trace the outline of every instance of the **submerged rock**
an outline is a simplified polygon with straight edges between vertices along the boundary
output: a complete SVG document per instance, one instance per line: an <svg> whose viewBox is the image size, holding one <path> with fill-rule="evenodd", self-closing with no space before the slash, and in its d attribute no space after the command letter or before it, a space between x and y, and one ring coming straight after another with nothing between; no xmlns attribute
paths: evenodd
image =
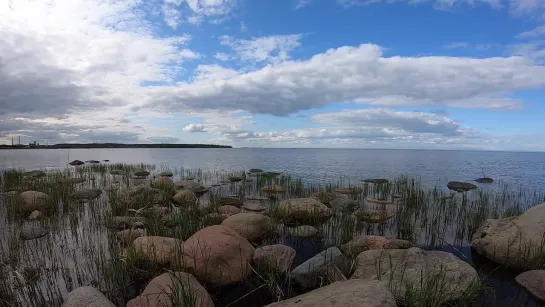
<svg viewBox="0 0 545 307"><path fill-rule="evenodd" d="M351 280L337 282L289 299L268 305L266 306L275 307L313 307L317 306L338 307L396 307L396 302L394 297L388 288L380 282L355 279Z"/></svg>
<svg viewBox="0 0 545 307"><path fill-rule="evenodd" d="M544 241L545 225L545 204L540 204L529 209L521 215L500 219L490 219L486 220L483 226L479 228L473 236L472 243L473 248L481 255L500 264L511 267L526 269L540 269L543 265L543 255L545 251Z"/></svg>
<svg viewBox="0 0 545 307"><path fill-rule="evenodd" d="M417 291L425 287L433 287L432 293L443 300L456 300L461 298L470 290L480 283L479 276L473 267L450 253L439 251L425 251L419 248L414 247L407 249L397 249L369 250L361 253L357 256L355 270L351 278L371 280L381 280L389 286L397 300L403 301L407 288Z"/></svg>
<svg viewBox="0 0 545 307"><path fill-rule="evenodd" d="M98 198L102 193L102 189L92 188L91 189L87 189L73 192L70 196L72 198L80 200L82 199L91 200Z"/></svg>
<svg viewBox="0 0 545 307"><path fill-rule="evenodd" d="M317 200L327 206L331 208L332 206L332 202L338 199L343 199L338 197L340 196L336 193L320 191L322 192L317 192L311 195L311 198L313 198Z"/></svg>
<svg viewBox="0 0 545 307"><path fill-rule="evenodd" d="M367 183L378 184L385 184L389 183L389 180L387 179L377 178L375 179L365 179L361 182Z"/></svg>
<svg viewBox="0 0 545 307"><path fill-rule="evenodd" d="M197 196L201 196L205 194L205 193L209 191L209 189L208 189L199 183L194 181L185 179L185 180L178 181L174 183L175 187L177 190L184 189L190 190L194 192Z"/></svg>
<svg viewBox="0 0 545 307"><path fill-rule="evenodd" d="M165 273L151 280L142 293L136 298L128 302L126 307L172 307L181 306L204 307L213 307L214 303L205 288L190 274L183 272L175 272L173 273ZM184 300L190 297L190 301Z"/></svg>
<svg viewBox="0 0 545 307"><path fill-rule="evenodd" d="M83 161L77 160L73 160L75 161L72 161L68 164L74 166L79 166L85 164Z"/></svg>
<svg viewBox="0 0 545 307"><path fill-rule="evenodd" d="M183 241L173 238L157 236L142 236L136 238L132 244L139 255L143 256L143 258L149 261L164 265L176 263L177 258L177 254L181 252Z"/></svg>
<svg viewBox="0 0 545 307"><path fill-rule="evenodd" d="M450 181L452 182L448 182L447 187L451 190L453 190L457 192L464 192L472 190L477 189L477 186L471 183L464 182Z"/></svg>
<svg viewBox="0 0 545 307"><path fill-rule="evenodd" d="M138 171L134 172L134 175L140 177L146 177L150 175L150 172L143 170Z"/></svg>
<svg viewBox="0 0 545 307"><path fill-rule="evenodd" d="M243 206L243 202L239 198L229 197L220 197L216 199L216 203L220 206L227 206L225 205L233 206L239 208Z"/></svg>
<svg viewBox="0 0 545 307"><path fill-rule="evenodd" d="M196 195L193 191L189 190L182 190L178 192L173 196L173 201L176 203L180 205L186 206L193 207L197 205L197 201L198 199Z"/></svg>
<svg viewBox="0 0 545 307"><path fill-rule="evenodd" d="M545 270L532 270L520 274L515 278L516 282L520 285L530 293L536 298L542 301L545 301Z"/></svg>
<svg viewBox="0 0 545 307"><path fill-rule="evenodd" d="M391 219L394 215L393 213L390 213L385 210L368 210L360 209L356 211L355 210L354 214L358 220L364 221L368 223L384 223Z"/></svg>
<svg viewBox="0 0 545 307"><path fill-rule="evenodd" d="M28 177L37 178L41 178L46 176L46 173L44 171L38 170L34 170L32 171L31 171L23 173L23 176Z"/></svg>
<svg viewBox="0 0 545 307"><path fill-rule="evenodd" d="M330 264L336 265L341 271L346 270L348 263L347 259L337 247L331 247L311 258L295 268L291 273L292 280L302 287L306 289L312 288L319 284L320 278L325 272L325 268Z"/></svg>
<svg viewBox="0 0 545 307"><path fill-rule="evenodd" d="M254 251L254 247L244 238L231 228L221 225L216 225L202 229L194 234L186 240L183 246L184 262L184 266L193 273L199 280L211 283L218 286L227 285L245 280L251 271L249 264L253 257Z"/></svg>
<svg viewBox="0 0 545 307"><path fill-rule="evenodd" d="M19 197L20 202L21 210L27 212L31 212L36 210L40 210L44 208L49 197L48 195L42 192L34 191L25 191L20 194Z"/></svg>
<svg viewBox="0 0 545 307"><path fill-rule="evenodd" d="M66 299L61 307L116 307L113 303L109 301L107 297L98 290L92 287L82 287L75 289L69 293Z"/></svg>
<svg viewBox="0 0 545 307"><path fill-rule="evenodd" d="M344 198L336 198L330 202L330 207L333 211L335 213L340 213L353 212L358 206L359 208L359 202L356 200L352 200Z"/></svg>
<svg viewBox="0 0 545 307"><path fill-rule="evenodd" d="M320 202L313 198L295 198L281 201L277 208L277 212L280 218L286 219L301 220L315 220L322 221L330 217L331 213L330 209Z"/></svg>
<svg viewBox="0 0 545 307"><path fill-rule="evenodd" d="M40 220L44 218L44 216L40 211L36 210L35 210L28 216L28 220L33 221Z"/></svg>
<svg viewBox="0 0 545 307"><path fill-rule="evenodd" d="M239 182L243 180L243 178L241 177L236 176L232 176L228 178L230 182Z"/></svg>
<svg viewBox="0 0 545 307"><path fill-rule="evenodd" d="M485 184L489 184L494 182L494 179L487 177L482 177L484 178L479 178L475 180L476 182Z"/></svg>
<svg viewBox="0 0 545 307"><path fill-rule="evenodd" d="M260 173L264 172L262 169L254 168L251 169L247 172L252 173Z"/></svg>
<svg viewBox="0 0 545 307"><path fill-rule="evenodd" d="M250 203L245 203L242 208L248 211L257 212L261 212L267 209L266 208L266 207L262 205L258 204Z"/></svg>
<svg viewBox="0 0 545 307"><path fill-rule="evenodd" d="M318 230L315 227L307 225L303 225L297 227L288 229L288 232L291 236L301 238L310 238L315 236L318 234Z"/></svg>
<svg viewBox="0 0 545 307"><path fill-rule="evenodd" d="M231 216L227 218L223 221L221 225L228 227L234 230L243 237L249 241L256 241L260 240L270 233L273 227L270 218L264 215L255 213L239 213Z"/></svg>
<svg viewBox="0 0 545 307"><path fill-rule="evenodd" d="M26 240L30 240L39 238L44 236L48 234L49 230L41 226L35 225L25 225L22 229L20 235L21 239Z"/></svg>
<svg viewBox="0 0 545 307"><path fill-rule="evenodd" d="M97 160L89 160L85 162L92 164L97 164L101 162Z"/></svg>
<svg viewBox="0 0 545 307"><path fill-rule="evenodd" d="M264 265L268 268L272 269L279 273L286 273L291 267L296 255L296 251L291 247L285 245L279 244L274 244L260 247L255 250L253 257L253 261L260 266Z"/></svg>
<svg viewBox="0 0 545 307"><path fill-rule="evenodd" d="M358 255L363 252L369 250L394 249L405 249L411 247L411 243L409 241L397 239L391 239L380 236L369 235L365 235L356 238L341 246L341 249L344 253L354 255Z"/></svg>

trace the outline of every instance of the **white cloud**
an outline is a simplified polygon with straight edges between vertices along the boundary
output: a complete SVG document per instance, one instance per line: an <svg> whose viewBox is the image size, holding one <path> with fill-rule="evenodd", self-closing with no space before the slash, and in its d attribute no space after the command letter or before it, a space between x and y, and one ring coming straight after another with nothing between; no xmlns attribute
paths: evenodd
<svg viewBox="0 0 545 307"><path fill-rule="evenodd" d="M194 81L197 82L208 82L222 80L227 80L237 76L238 72L232 69L222 67L218 65L198 65L198 66L195 72L195 76Z"/></svg>
<svg viewBox="0 0 545 307"><path fill-rule="evenodd" d="M275 65L269 65L261 69L214 82L185 84L175 87L160 88L161 95L149 103L149 107L162 108L169 110L200 109L243 110L254 113L284 115L337 102L356 100L361 103L394 106L452 106L476 108L511 109L521 108L522 102L509 98L513 93L520 90L540 88L545 85L545 67L537 65L524 57L502 57L481 59L433 56L429 57L383 57L381 48L375 45L365 44L355 47L343 47L329 50L304 61L288 61Z"/></svg>
<svg viewBox="0 0 545 307"><path fill-rule="evenodd" d="M220 39L221 44L232 48L240 59L244 61L267 62L272 63L276 63L288 60L290 57L289 53L301 45L299 41L303 36L299 34L292 35L276 35L254 38L252 40L238 39L228 36L222 36Z"/></svg>
<svg viewBox="0 0 545 307"><path fill-rule="evenodd" d="M443 47L447 49L452 49L465 48L469 47L469 43L465 42L457 42L453 43L445 44Z"/></svg>
<svg viewBox="0 0 545 307"><path fill-rule="evenodd" d="M523 32L516 35L516 38L521 39L532 39L540 37L545 37L545 25L541 25L529 31Z"/></svg>
<svg viewBox="0 0 545 307"><path fill-rule="evenodd" d="M246 25L242 20L240 23L240 28L241 32L246 32L248 29Z"/></svg>
<svg viewBox="0 0 545 307"><path fill-rule="evenodd" d="M225 53L221 52L216 52L216 53L214 57L218 60L223 61L223 62L231 60L232 58L231 56Z"/></svg>
<svg viewBox="0 0 545 307"><path fill-rule="evenodd" d="M533 59L537 62L542 62L545 58L545 40L535 40L537 41L532 41L525 43L518 44L514 44L509 46L509 52L514 55L527 57Z"/></svg>
<svg viewBox="0 0 545 307"><path fill-rule="evenodd" d="M190 124L183 128L184 133L185 132L205 132L205 126L201 124Z"/></svg>
<svg viewBox="0 0 545 307"><path fill-rule="evenodd" d="M503 7L503 0L337 0L338 4L344 7L359 6L363 6L381 3L405 3L415 5L426 3L433 3L436 7L445 9L446 8L451 8L457 5L464 4L472 5L479 4L485 4L490 6L494 8L499 8Z"/></svg>
<svg viewBox="0 0 545 307"><path fill-rule="evenodd" d="M294 5L293 5L295 10L303 8L311 4L312 2L312 0L294 0Z"/></svg>

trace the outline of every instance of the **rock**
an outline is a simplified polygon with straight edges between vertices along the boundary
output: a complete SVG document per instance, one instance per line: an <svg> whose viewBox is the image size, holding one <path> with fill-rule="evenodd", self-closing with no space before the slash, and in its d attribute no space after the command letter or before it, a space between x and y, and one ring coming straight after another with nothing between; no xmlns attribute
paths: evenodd
<svg viewBox="0 0 545 307"><path fill-rule="evenodd" d="M45 228L40 226L30 225L25 225L22 229L20 235L21 239L26 240L30 240L42 237L48 234L49 230Z"/></svg>
<svg viewBox="0 0 545 307"><path fill-rule="evenodd" d="M483 226L476 231L471 242L474 249L481 255L500 264L510 267L525 269L540 269L543 265L543 255L544 251L543 242L543 238L545 231L545 204L540 204L529 209L521 215L500 219L490 219L486 220Z"/></svg>
<svg viewBox="0 0 545 307"><path fill-rule="evenodd" d="M270 199L269 197L261 196L246 196L245 198L248 200L265 201Z"/></svg>
<svg viewBox="0 0 545 307"><path fill-rule="evenodd" d="M227 217L240 213L240 209L234 206L228 205L224 205L226 206L222 206L217 209L218 213L222 215L223 216Z"/></svg>
<svg viewBox="0 0 545 307"><path fill-rule="evenodd" d="M173 238L154 236L142 236L137 238L133 241L133 245L136 251L145 259L149 261L164 265L176 263L176 258L183 248L182 246L183 242L180 240Z"/></svg>
<svg viewBox="0 0 545 307"><path fill-rule="evenodd" d="M317 192L311 195L311 198L313 198L317 200L325 205L329 207L331 207L331 202L339 198L339 195L335 194L337 193L328 192L320 191L322 192Z"/></svg>
<svg viewBox="0 0 545 307"><path fill-rule="evenodd" d="M101 161L105 162L110 162L110 160L108 159L105 159Z"/></svg>
<svg viewBox="0 0 545 307"><path fill-rule="evenodd" d="M113 175L120 175L122 174L122 170L115 169L111 169L113 170L110 170L110 174Z"/></svg>
<svg viewBox="0 0 545 307"><path fill-rule="evenodd" d="M149 195L158 193L162 192L158 189L155 189L145 184L140 184L142 185L137 185L127 189L123 190L122 193L124 197L130 197L142 195Z"/></svg>
<svg viewBox="0 0 545 307"><path fill-rule="evenodd" d="M168 207L157 206L153 206L150 208L145 210L146 213L162 217L165 217L171 214L171 209Z"/></svg>
<svg viewBox="0 0 545 307"><path fill-rule="evenodd" d="M75 161L72 161L68 164L74 166L79 166L85 164L83 161L77 160L73 160Z"/></svg>
<svg viewBox="0 0 545 307"><path fill-rule="evenodd" d="M389 183L389 180L387 179L364 179L363 181L364 183L381 184L385 184Z"/></svg>
<svg viewBox="0 0 545 307"><path fill-rule="evenodd" d="M347 279L345 275L343 273L336 265L330 263L325 269L325 276L326 280L328 283L332 283L340 281L346 281Z"/></svg>
<svg viewBox="0 0 545 307"><path fill-rule="evenodd" d="M173 201L178 204L181 205L190 207L194 207L197 205L197 201L198 199L196 195L193 191L189 190L182 190L178 192L173 196Z"/></svg>
<svg viewBox="0 0 545 307"><path fill-rule="evenodd" d="M486 177L482 177L484 178L479 178L475 180L476 182L485 184L489 184L494 182L494 179Z"/></svg>
<svg viewBox="0 0 545 307"><path fill-rule="evenodd" d="M185 241L183 250L184 258L184 266L196 274L194 274L199 280L209 282L218 286L226 285L245 280L251 270L249 263L252 259L254 252L254 247L244 238L231 228L221 225L215 225L200 230Z"/></svg>
<svg viewBox="0 0 545 307"><path fill-rule="evenodd" d="M89 160L85 162L92 164L97 164L101 162L97 160Z"/></svg>
<svg viewBox="0 0 545 307"><path fill-rule="evenodd" d="M147 222L147 219L144 217L123 216L115 216L111 219L113 223L116 228L121 230L129 228L133 228L136 223L144 224L144 226Z"/></svg>
<svg viewBox="0 0 545 307"><path fill-rule="evenodd" d="M280 218L291 220L317 220L321 221L326 219L330 217L331 213L330 209L323 204L316 200L312 198L295 198L281 201L277 208L277 212Z"/></svg>
<svg viewBox="0 0 545 307"><path fill-rule="evenodd" d="M397 239L391 239L380 236L369 235L365 235L356 238L341 246L341 249L344 253L352 255L358 255L362 252L369 250L394 249L406 249L412 246L409 241Z"/></svg>
<svg viewBox="0 0 545 307"><path fill-rule="evenodd" d="M358 201L344 198L336 198L330 202L330 207L333 211L334 213L353 212L360 205Z"/></svg>
<svg viewBox="0 0 545 307"><path fill-rule="evenodd" d="M376 211L360 209L354 212L354 214L358 220L364 221L368 223L384 223L391 219L394 215L393 213L390 213L384 210L374 210Z"/></svg>
<svg viewBox="0 0 545 307"><path fill-rule="evenodd" d="M150 175L150 172L143 170L138 171L134 172L134 175L140 177L146 177Z"/></svg>
<svg viewBox="0 0 545 307"><path fill-rule="evenodd" d="M45 206L48 199L48 195L44 193L36 191L25 191L20 194L19 197L21 209L26 212L31 212L37 210L43 209Z"/></svg>
<svg viewBox="0 0 545 307"><path fill-rule="evenodd" d="M175 272L173 273L165 273L151 280L142 293L136 298L128 302L127 307L172 307L181 306L204 307L214 307L214 303L205 288L190 274L183 272Z"/></svg>
<svg viewBox="0 0 545 307"><path fill-rule="evenodd" d="M134 240L138 238L146 235L146 234L145 230L141 229L134 229L130 228L132 229L127 229L120 231L115 234L118 239L122 244L122 245L127 246L134 242Z"/></svg>
<svg viewBox="0 0 545 307"><path fill-rule="evenodd" d="M28 217L29 220L32 221L40 220L44 218L44 216L40 211L36 210L32 212Z"/></svg>
<svg viewBox="0 0 545 307"><path fill-rule="evenodd" d="M353 195L358 195L362 193L363 191L363 189L358 187L347 187L349 188L345 188L337 189L336 192L340 194Z"/></svg>
<svg viewBox="0 0 545 307"><path fill-rule="evenodd" d="M219 197L216 199L216 203L220 206L224 206L228 205L233 206L239 208L243 206L243 202L238 198L230 197Z"/></svg>
<svg viewBox="0 0 545 307"><path fill-rule="evenodd" d="M306 289L313 288L319 283L320 279L325 272L325 268L330 264L336 265L340 270L347 270L348 260L337 247L331 247L324 251L309 259L294 269L291 273L292 280L293 280L302 287Z"/></svg>
<svg viewBox="0 0 545 307"><path fill-rule="evenodd" d="M382 206L386 206L393 205L393 203L391 201L378 199L372 198L367 198L366 200L365 198L364 204L377 205Z"/></svg>
<svg viewBox="0 0 545 307"><path fill-rule="evenodd" d="M264 265L271 269L273 269L279 273L286 273L291 267L296 255L296 251L291 247L285 245L279 244L274 244L260 247L255 250L253 257L253 261L259 265Z"/></svg>
<svg viewBox="0 0 545 307"><path fill-rule="evenodd" d="M265 185L262 190L267 193L272 193L270 194L279 193L283 193L285 192L285 188L282 187L277 185Z"/></svg>
<svg viewBox="0 0 545 307"><path fill-rule="evenodd" d="M173 177L173 173L170 171L163 171L165 172L161 172L158 176L163 177Z"/></svg>
<svg viewBox="0 0 545 307"><path fill-rule="evenodd" d="M232 176L228 178L230 182L239 182L243 180L243 178L238 176Z"/></svg>
<svg viewBox="0 0 545 307"><path fill-rule="evenodd" d="M173 183L172 179L168 177L157 177L159 178L155 178L151 183L151 187L158 189L167 189L171 187L172 187Z"/></svg>
<svg viewBox="0 0 545 307"><path fill-rule="evenodd" d="M227 216L221 215L223 214L212 212L214 213L210 213L204 216L204 221L206 225L220 225Z"/></svg>
<svg viewBox="0 0 545 307"><path fill-rule="evenodd" d="M116 307L113 303L109 301L107 297L98 290L92 287L81 287L77 288L70 292L61 307Z"/></svg>
<svg viewBox="0 0 545 307"><path fill-rule="evenodd" d="M260 173L264 172L262 169L254 168L251 169L247 172L252 173Z"/></svg>
<svg viewBox="0 0 545 307"><path fill-rule="evenodd" d="M175 187L177 190L182 189L187 189L192 191L198 195L196 196L203 195L207 192L208 192L208 189L202 185L194 181L189 180L185 179L185 180L178 181L174 183Z"/></svg>
<svg viewBox="0 0 545 307"><path fill-rule="evenodd" d="M288 230L289 234L294 237L305 238L310 238L315 236L318 234L318 230L315 227L307 225L302 225Z"/></svg>
<svg viewBox="0 0 545 307"><path fill-rule="evenodd" d="M249 241L256 241L260 240L270 233L273 227L270 218L264 215L255 213L239 213L231 216L227 218L223 221L221 225L228 227L234 230L243 237Z"/></svg>
<svg viewBox="0 0 545 307"><path fill-rule="evenodd" d="M448 182L447 187L451 190L453 190L457 192L465 192L470 190L477 189L477 186L471 183L464 182L450 181L452 182Z"/></svg>
<svg viewBox="0 0 545 307"><path fill-rule="evenodd" d="M80 200L82 199L91 200L98 198L102 193L102 189L90 188L92 189L87 189L73 192L70 196L72 198Z"/></svg>
<svg viewBox="0 0 545 307"><path fill-rule="evenodd" d="M545 301L545 270L532 270L520 274L515 278L516 282L520 285L530 293L536 298L542 301Z"/></svg>
<svg viewBox="0 0 545 307"><path fill-rule="evenodd" d="M266 207L262 205L258 204L251 203L247 203L243 205L243 209L248 210L246 211L261 212L267 209L266 208Z"/></svg>
<svg viewBox="0 0 545 307"><path fill-rule="evenodd" d="M46 176L46 173L44 171L38 170L34 170L32 171L31 171L23 173L23 176L28 177L37 178L41 178Z"/></svg>
<svg viewBox="0 0 545 307"><path fill-rule="evenodd" d="M134 176L132 177L131 178L131 179L136 180L146 180L147 177L145 176Z"/></svg>
<svg viewBox="0 0 545 307"><path fill-rule="evenodd" d="M292 298L287 300L267 305L269 307L313 307L317 306L338 307L357 307L361 306L368 307L396 307L396 302L390 290L384 285L378 282L354 279L355 280L342 281L334 283Z"/></svg>
<svg viewBox="0 0 545 307"><path fill-rule="evenodd" d="M403 301L408 286L417 291L426 285L440 283L440 285L433 286L434 292L441 301L450 300L456 300L462 298L467 291L475 287L480 281L477 273L473 267L449 253L440 251L425 251L414 247L409 249L369 250L361 253L357 256L355 270L351 278L371 280L380 280L388 284L394 295L399 301Z"/></svg>

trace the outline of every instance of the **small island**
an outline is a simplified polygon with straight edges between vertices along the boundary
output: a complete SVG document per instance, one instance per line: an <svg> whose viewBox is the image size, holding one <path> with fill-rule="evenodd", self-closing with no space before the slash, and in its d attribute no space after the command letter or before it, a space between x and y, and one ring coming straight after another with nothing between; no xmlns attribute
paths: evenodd
<svg viewBox="0 0 545 307"><path fill-rule="evenodd" d="M35 143L31 143L27 145L19 144L21 145L0 145L0 149L80 149L103 148L232 148L232 146L225 145L203 144L164 144L166 143L158 144L134 144L112 143L63 143L59 144L45 145Z"/></svg>

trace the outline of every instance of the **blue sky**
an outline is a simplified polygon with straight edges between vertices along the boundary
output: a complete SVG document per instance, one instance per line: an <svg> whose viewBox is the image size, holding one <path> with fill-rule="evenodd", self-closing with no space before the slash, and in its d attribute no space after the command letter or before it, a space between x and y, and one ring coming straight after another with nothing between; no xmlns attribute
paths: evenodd
<svg viewBox="0 0 545 307"><path fill-rule="evenodd" d="M287 0L283 1L217 0L70 0L33 1L25 0L0 0L0 79L5 81L0 86L0 142L9 143L13 137L45 143L72 142L143 142L216 143L236 146L281 147L413 148L545 151L545 135L541 124L545 109L545 0Z"/></svg>

